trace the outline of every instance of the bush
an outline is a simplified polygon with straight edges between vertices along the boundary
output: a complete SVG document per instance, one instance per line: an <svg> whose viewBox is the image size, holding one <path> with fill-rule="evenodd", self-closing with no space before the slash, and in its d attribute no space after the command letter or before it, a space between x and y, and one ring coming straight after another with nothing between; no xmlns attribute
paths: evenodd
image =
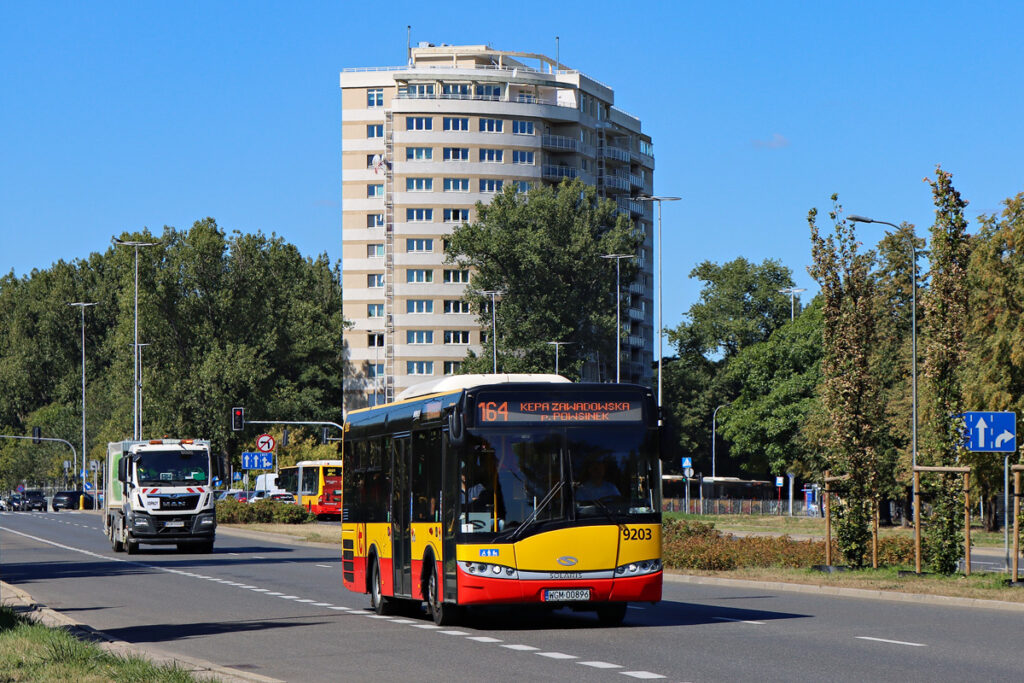
<svg viewBox="0 0 1024 683"><path fill-rule="evenodd" d="M290 503L268 500L261 500L251 504L239 502L233 499L227 498L217 501L216 508L217 522L228 524L278 523L293 524L309 523L315 520L315 516L300 506Z"/></svg>
<svg viewBox="0 0 1024 683"><path fill-rule="evenodd" d="M825 563L825 541L797 541L787 536L739 537L716 530L711 524L668 518L663 525L663 561L666 567L677 569L722 570L751 567L768 568L773 567L804 568ZM884 538L879 541L879 565L907 564L913 561L913 542L905 538ZM840 556L833 542L834 557Z"/></svg>

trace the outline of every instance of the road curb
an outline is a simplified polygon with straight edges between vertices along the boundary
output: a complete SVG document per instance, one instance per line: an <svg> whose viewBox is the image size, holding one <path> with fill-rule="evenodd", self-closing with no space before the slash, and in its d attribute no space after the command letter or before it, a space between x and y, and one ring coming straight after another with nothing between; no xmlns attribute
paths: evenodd
<svg viewBox="0 0 1024 683"><path fill-rule="evenodd" d="M934 605L1008 611L1024 612L1024 604L1004 601L891 591L781 582L749 580L669 573L665 572L664 577L665 582L752 588L802 593L899 602L926 603Z"/></svg>
<svg viewBox="0 0 1024 683"><path fill-rule="evenodd" d="M78 622L72 618L37 602L26 591L0 580L0 603L10 607L20 614L28 615L46 627L64 629L81 640L95 643L103 650L120 655L130 655L142 658L158 665L175 666L186 671L199 679L215 678L226 683L285 683L278 679L219 665L205 660L173 653L156 648L142 648L134 644L114 638L103 632Z"/></svg>

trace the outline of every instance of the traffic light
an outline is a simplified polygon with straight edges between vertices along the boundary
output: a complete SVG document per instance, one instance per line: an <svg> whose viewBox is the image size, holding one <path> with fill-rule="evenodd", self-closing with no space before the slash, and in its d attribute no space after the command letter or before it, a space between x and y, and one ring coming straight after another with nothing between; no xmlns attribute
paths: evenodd
<svg viewBox="0 0 1024 683"><path fill-rule="evenodd" d="M245 423L244 414L244 407L233 407L231 415L231 425L232 431L240 431L244 430Z"/></svg>
<svg viewBox="0 0 1024 683"><path fill-rule="evenodd" d="M324 426L322 429L321 436L321 441L325 446L328 442L328 427Z"/></svg>
<svg viewBox="0 0 1024 683"><path fill-rule="evenodd" d="M282 431L282 436L280 444L280 447L286 447L288 444L288 439L289 433L287 427L284 427Z"/></svg>
<svg viewBox="0 0 1024 683"><path fill-rule="evenodd" d="M41 443L41 428L37 426L32 428L32 441L35 445Z"/></svg>

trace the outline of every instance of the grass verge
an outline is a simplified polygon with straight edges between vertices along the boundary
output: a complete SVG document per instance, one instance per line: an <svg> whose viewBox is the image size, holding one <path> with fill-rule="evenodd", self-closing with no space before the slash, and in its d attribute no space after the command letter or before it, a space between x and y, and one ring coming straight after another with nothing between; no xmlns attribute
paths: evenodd
<svg viewBox="0 0 1024 683"><path fill-rule="evenodd" d="M65 683L70 680L79 683L103 683L107 682L130 683L192 683L198 681L191 673L175 666L158 666L142 658L120 656L106 652L95 644L83 641L60 629L51 629L16 613L8 607L0 605L0 680L14 682ZM204 677L203 681L215 680Z"/></svg>
<svg viewBox="0 0 1024 683"><path fill-rule="evenodd" d="M250 523L242 524L218 523L219 527L243 530L248 530L290 536L304 541L334 544L340 545L340 527L327 527L322 525L308 524L264 523Z"/></svg>

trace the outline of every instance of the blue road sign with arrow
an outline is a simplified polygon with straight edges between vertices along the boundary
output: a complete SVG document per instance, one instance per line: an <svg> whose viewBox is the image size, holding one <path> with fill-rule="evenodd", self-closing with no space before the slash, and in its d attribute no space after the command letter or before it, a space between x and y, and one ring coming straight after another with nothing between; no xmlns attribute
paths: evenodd
<svg viewBox="0 0 1024 683"><path fill-rule="evenodd" d="M1012 412L978 412L964 412L965 428L965 438L964 445L967 450L973 452L1003 452L1007 453L1016 451L1016 414Z"/></svg>
<svg viewBox="0 0 1024 683"><path fill-rule="evenodd" d="M270 452L242 452L242 469L274 469L274 453Z"/></svg>

